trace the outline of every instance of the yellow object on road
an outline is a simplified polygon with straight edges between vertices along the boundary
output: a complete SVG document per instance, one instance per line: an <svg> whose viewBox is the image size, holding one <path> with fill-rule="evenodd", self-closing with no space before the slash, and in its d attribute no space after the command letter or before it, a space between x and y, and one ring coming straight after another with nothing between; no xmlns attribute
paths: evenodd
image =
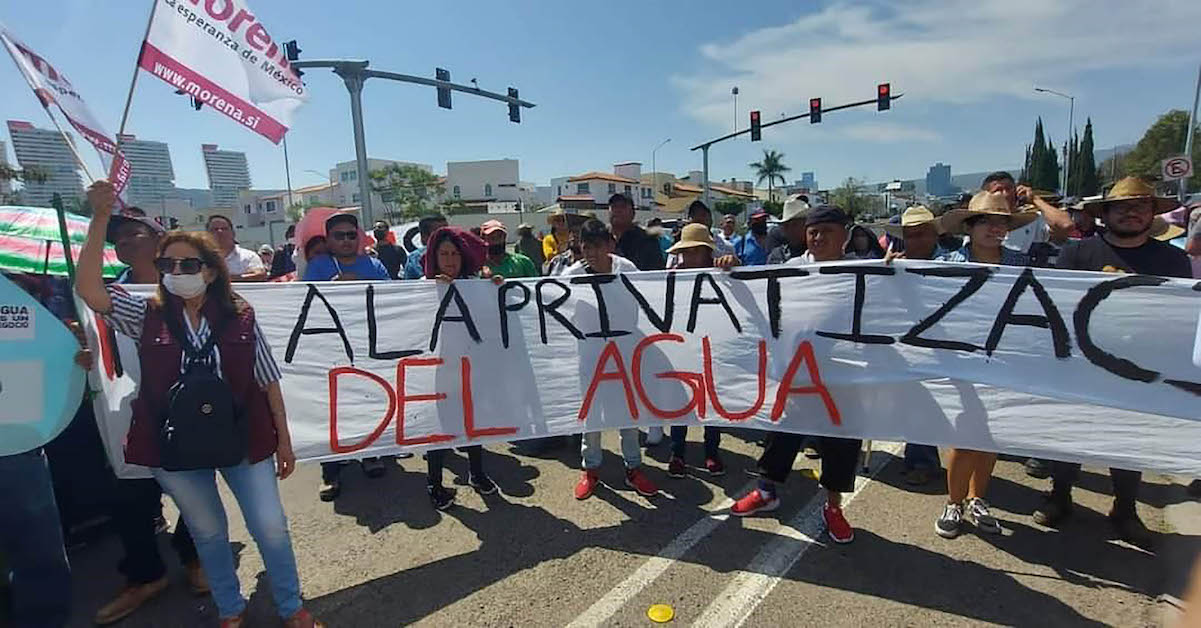
<svg viewBox="0 0 1201 628"><path fill-rule="evenodd" d="M657 623L666 623L671 621L674 617L674 610L670 605L664 604L656 604L649 607L647 614L648 618Z"/></svg>

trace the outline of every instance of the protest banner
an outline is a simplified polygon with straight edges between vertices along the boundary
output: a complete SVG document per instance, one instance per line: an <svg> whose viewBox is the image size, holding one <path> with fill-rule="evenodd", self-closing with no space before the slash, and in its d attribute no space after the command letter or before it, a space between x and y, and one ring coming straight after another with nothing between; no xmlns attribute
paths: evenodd
<svg viewBox="0 0 1201 628"><path fill-rule="evenodd" d="M21 288L0 274L0 457L25 452L46 444L65 429L77 410L83 393L84 371L73 360L80 347L77 339L55 316Z"/></svg>
<svg viewBox="0 0 1201 628"><path fill-rule="evenodd" d="M281 43L272 39L261 22L242 0L156 0L138 61L139 67L199 101L276 143L280 142L291 123L292 113L308 99L307 89L290 66Z"/></svg>
<svg viewBox="0 0 1201 628"><path fill-rule="evenodd" d="M239 284L235 288L250 303L284 373L283 387L296 454L303 460L329 460L637 426L714 425L944 445L1201 475L1201 369L1192 364L1191 340L1201 300L1196 282L1143 276L902 261L890 266L872 262L745 268L732 271L683 271L510 280L499 286L483 280L386 282ZM104 373L111 373L112 347L99 344Z"/></svg>
<svg viewBox="0 0 1201 628"><path fill-rule="evenodd" d="M92 113L90 109L65 75L16 37L4 24L0 23L0 39L31 88L52 119L51 104L57 105L72 127L84 137L98 152L108 175L107 179L112 183L118 195L124 190L131 175L131 166L114 140Z"/></svg>

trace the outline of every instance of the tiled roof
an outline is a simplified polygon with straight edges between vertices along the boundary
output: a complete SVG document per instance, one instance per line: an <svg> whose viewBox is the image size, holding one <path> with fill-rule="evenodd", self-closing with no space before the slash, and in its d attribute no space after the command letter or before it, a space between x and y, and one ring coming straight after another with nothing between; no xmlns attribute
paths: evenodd
<svg viewBox="0 0 1201 628"><path fill-rule="evenodd" d="M584 174L572 177L568 179L568 183L581 182L591 180L599 180L630 184L639 184L639 182L633 179L609 173L597 172L589 172Z"/></svg>

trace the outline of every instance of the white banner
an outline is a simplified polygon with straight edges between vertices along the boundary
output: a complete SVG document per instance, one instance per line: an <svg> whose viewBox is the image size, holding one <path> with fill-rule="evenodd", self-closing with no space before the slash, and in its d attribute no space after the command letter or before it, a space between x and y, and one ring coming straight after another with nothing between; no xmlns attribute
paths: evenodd
<svg viewBox="0 0 1201 628"><path fill-rule="evenodd" d="M249 301L284 373L283 388L296 452L302 460L327 460L626 427L704 424L945 445L1201 476L1201 369L1190 361L1201 296L1195 281L1063 271L914 262L853 262L800 267L766 267L723 272L687 271L513 280L499 287L481 279L440 286L431 281L239 285L236 290Z"/></svg>
<svg viewBox="0 0 1201 628"><path fill-rule="evenodd" d="M275 41L243 0L156 0L152 21L139 58L139 67L275 143L279 143L290 126L293 111L308 100L308 92L289 64L281 42Z"/></svg>
<svg viewBox="0 0 1201 628"><path fill-rule="evenodd" d="M44 107L49 111L51 104L56 104L70 124L96 149L107 172L107 178L113 185L117 193L121 194L128 182L131 172L130 164L119 150L113 138L96 118L67 78L43 57L35 53L0 22L0 39L29 85Z"/></svg>

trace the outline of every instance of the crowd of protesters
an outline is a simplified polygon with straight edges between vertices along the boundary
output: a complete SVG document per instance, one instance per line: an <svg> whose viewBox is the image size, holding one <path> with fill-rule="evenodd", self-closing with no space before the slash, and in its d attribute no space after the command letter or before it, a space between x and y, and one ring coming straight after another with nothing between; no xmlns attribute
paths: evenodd
<svg viewBox="0 0 1201 628"><path fill-rule="evenodd" d="M132 207L114 216L115 194L105 181L88 190L94 216L80 257L76 289L83 302L115 330L138 343L142 379L126 446L127 461L152 469L153 479L118 480L111 518L124 552L115 568L127 583L94 616L100 626L120 621L170 586L155 537L171 524L162 518L162 493L169 494L181 510L171 542L185 568L187 586L196 595L212 594L223 626L240 627L245 607L229 544L226 516L214 479L219 471L232 491L265 563L278 613L288 627L321 626L303 607L296 562L277 482L290 476L295 464L277 366L250 305L237 294L233 283L255 281L427 280L446 283L480 278L499 283L511 278L863 260L903 259L1132 273L1187 278L1201 272L1201 207L1184 207L1156 195L1151 185L1132 177L1118 182L1102 197L1056 205L1002 171L986 176L979 191L951 208L909 207L876 233L838 208L795 194L785 200L777 223L762 209L749 212L741 235L736 215L715 216L699 199L687 207L686 224L670 235L657 224L638 225L633 200L617 193L607 201L608 222L559 210L547 214L548 234L522 223L512 239L503 222L491 219L472 230L451 225L445 216L429 215L418 221L419 247L406 252L386 222L373 223L370 238L352 212L332 212L288 228L286 244L253 251L238 246L231 221L213 215L203 232L168 232ZM60 536L46 535L46 543L17 547L10 531L45 524L48 483L34 481L46 473L41 451L0 458L0 470L30 478L31 494L17 496L26 505L0 513L1 546L10 556L17 625L63 625L70 597L62 595L67 569ZM778 485L786 481L799 452L821 459L825 531L834 543L852 543L855 531L842 509L842 495L853 490L863 441L778 432L767 435L755 470L759 484L735 502L730 513L745 517L779 507ZM205 465L200 446L166 447L158 435L160 417L186 387L215 386L242 408L250 427L244 441L219 433L207 435L206 451L226 447L243 452L237 462ZM998 534L1002 529L986 498L998 453L952 448L946 457L947 502L933 525L936 535L954 539L968 523L981 533ZM1031 459L1025 465L1031 476L1051 478L1051 489L1033 517L1038 524L1055 528L1073 513L1071 490L1081 467L1077 463ZM1145 548L1154 541L1135 511L1141 473L1112 468L1114 502L1109 517L1120 537ZM659 488L642 459L642 449L664 441L663 429L624 428L618 434L627 485L646 497ZM600 432L579 437L581 475L573 493L584 501L597 491L603 454ZM909 485L927 484L940 473L939 450L929 444L909 443L902 457ZM443 511L455 505L455 492L442 484L446 448L426 452L428 498L433 508ZM497 483L486 473L482 446L462 447L469 462L469 486L483 495L498 491ZM720 427L703 427L703 468L711 477L724 475ZM668 477L686 477L686 426L671 427ZM338 500L345 463L323 463L319 498ZM107 241L127 269L107 286L101 277L101 254ZM393 464L389 458L366 458L357 463L369 478L382 477ZM148 299L125 291L124 284L158 284L158 292ZM552 438L518 444L553 446Z"/></svg>

